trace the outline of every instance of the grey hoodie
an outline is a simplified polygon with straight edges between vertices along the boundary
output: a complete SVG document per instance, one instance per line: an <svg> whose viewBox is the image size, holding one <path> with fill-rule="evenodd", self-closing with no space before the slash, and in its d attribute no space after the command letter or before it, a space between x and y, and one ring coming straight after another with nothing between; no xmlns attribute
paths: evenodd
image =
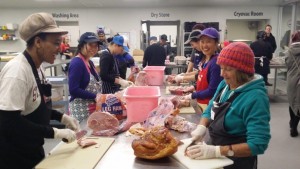
<svg viewBox="0 0 300 169"><path fill-rule="evenodd" d="M286 56L287 56L285 60L287 67L287 91L289 104L295 114L297 115L297 111L298 112L300 116L300 110L300 42L296 42L298 43L292 43L289 50L286 52Z"/></svg>

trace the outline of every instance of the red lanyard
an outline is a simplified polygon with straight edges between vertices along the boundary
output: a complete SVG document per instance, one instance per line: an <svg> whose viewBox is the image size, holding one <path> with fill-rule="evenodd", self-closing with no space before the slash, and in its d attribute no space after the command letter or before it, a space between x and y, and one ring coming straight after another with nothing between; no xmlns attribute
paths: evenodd
<svg viewBox="0 0 300 169"><path fill-rule="evenodd" d="M88 63L85 59L82 54L79 53L79 57L81 58L85 65L88 72L91 74L90 67L89 69ZM95 68L93 66L89 66L93 68L95 72L96 72Z"/></svg>

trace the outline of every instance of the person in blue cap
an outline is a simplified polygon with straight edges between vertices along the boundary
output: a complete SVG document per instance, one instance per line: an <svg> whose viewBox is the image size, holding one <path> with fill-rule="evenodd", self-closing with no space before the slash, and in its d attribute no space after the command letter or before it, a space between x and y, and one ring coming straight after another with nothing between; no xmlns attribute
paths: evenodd
<svg viewBox="0 0 300 169"><path fill-rule="evenodd" d="M125 80L124 79L120 77L120 75L117 62L115 57L114 56L122 54L124 49L123 50L124 38L121 36L115 36L111 42L110 43L107 49L106 49L101 53L100 62L100 75L102 82L102 92L103 94L114 93L120 90L120 87L125 88L133 84L132 82Z"/></svg>
<svg viewBox="0 0 300 169"><path fill-rule="evenodd" d="M148 65L149 66L163 66L165 65L166 55L165 49L158 43L157 42L157 37L153 36L149 38L150 42L150 46L147 47L144 53L143 64L142 66L145 67Z"/></svg>
<svg viewBox="0 0 300 169"><path fill-rule="evenodd" d="M72 60L70 64L68 75L69 79L68 84L69 82L69 91L71 96L69 106L71 116L72 116L81 121L87 118L89 114L95 111L95 100L97 93L101 91L100 80L99 76L92 61L89 59L97 53L99 46L99 42L100 42L98 37L95 33L91 32L87 32L81 35L77 49L78 53Z"/></svg>
<svg viewBox="0 0 300 169"><path fill-rule="evenodd" d="M118 55L115 56L117 61L119 71L121 79L126 79L127 68L131 68L131 71L133 71L135 67L135 63L134 58L130 55L129 50L128 43L128 39L126 38L124 38L123 50L122 54Z"/></svg>

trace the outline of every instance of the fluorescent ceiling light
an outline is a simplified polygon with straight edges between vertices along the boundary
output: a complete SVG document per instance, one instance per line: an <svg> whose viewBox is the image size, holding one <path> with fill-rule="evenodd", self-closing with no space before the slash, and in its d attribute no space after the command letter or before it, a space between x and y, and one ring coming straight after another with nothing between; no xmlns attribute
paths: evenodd
<svg viewBox="0 0 300 169"><path fill-rule="evenodd" d="M37 2L69 2L72 0L34 0Z"/></svg>

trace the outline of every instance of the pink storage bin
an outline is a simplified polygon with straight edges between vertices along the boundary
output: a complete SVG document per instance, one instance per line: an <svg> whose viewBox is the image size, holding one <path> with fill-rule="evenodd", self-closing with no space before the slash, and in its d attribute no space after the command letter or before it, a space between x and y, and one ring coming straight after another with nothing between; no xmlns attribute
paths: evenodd
<svg viewBox="0 0 300 169"><path fill-rule="evenodd" d="M159 86L163 85L164 78L164 74L165 66L147 66L142 70L145 71L147 74L148 79L149 77L148 81L148 85L153 86Z"/></svg>
<svg viewBox="0 0 300 169"><path fill-rule="evenodd" d="M158 106L158 100L161 95L159 86L131 86L133 87L128 87L124 93L124 97L126 102L127 114L127 118L128 122L142 122L146 120L151 110L152 110Z"/></svg>

